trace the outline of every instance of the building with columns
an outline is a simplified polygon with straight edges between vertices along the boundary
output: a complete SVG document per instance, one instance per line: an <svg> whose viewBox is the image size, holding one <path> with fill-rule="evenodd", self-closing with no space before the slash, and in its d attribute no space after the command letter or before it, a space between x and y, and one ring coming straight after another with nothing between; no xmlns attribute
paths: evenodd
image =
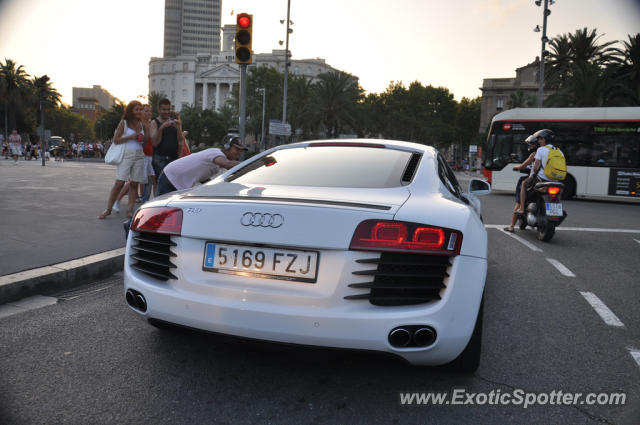
<svg viewBox="0 0 640 425"><path fill-rule="evenodd" d="M219 110L231 95L234 85L239 83L240 75L240 67L235 63L234 48L235 25L225 25L222 30L222 50L217 52L205 51L190 55L183 55L162 58L152 57L149 63L149 90L164 94L171 102L175 109L179 111L186 105L194 105L199 108ZM336 70L327 64L324 59L315 59L292 60L289 69L290 74L304 76L312 79L323 73ZM253 64L248 67L270 66L284 73L285 55L285 50L272 50L272 53L261 53L253 55Z"/></svg>

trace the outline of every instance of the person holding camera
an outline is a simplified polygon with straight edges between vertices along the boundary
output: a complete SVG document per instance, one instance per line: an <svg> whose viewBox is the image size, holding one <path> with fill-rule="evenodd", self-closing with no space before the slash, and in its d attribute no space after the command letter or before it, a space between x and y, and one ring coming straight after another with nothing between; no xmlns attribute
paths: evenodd
<svg viewBox="0 0 640 425"><path fill-rule="evenodd" d="M149 127L149 131L153 148L153 152L152 165L156 176L159 176L166 166L168 164L181 156L183 135L182 130L182 125L178 117L172 118L171 102L165 98L161 98L158 103L158 110L159 116L152 121Z"/></svg>
<svg viewBox="0 0 640 425"><path fill-rule="evenodd" d="M130 180L128 202L128 217L132 216L138 191L138 184L142 184L146 183L147 179L144 168L144 156L142 148L142 144L144 141L143 108L142 104L138 101L133 100L129 103L126 108L122 119L118 125L114 135L113 143L118 144L125 144L125 150L123 158L117 168L117 178L112 188L108 199L107 208L98 218L103 219L110 215L112 211L113 205L120 191L127 180Z"/></svg>

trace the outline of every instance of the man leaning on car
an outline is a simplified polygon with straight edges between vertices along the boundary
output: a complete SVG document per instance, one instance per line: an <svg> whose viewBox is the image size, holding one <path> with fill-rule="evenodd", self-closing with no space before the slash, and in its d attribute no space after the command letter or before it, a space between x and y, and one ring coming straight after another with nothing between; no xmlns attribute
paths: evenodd
<svg viewBox="0 0 640 425"><path fill-rule="evenodd" d="M195 184L205 182L219 172L220 168L229 169L233 167L239 163L238 159L242 153L248 149L241 142L240 138L235 135L227 135L224 139L223 149L214 148L210 148L178 159L166 165L158 180L158 184L156 196L158 196L177 190L192 188Z"/></svg>

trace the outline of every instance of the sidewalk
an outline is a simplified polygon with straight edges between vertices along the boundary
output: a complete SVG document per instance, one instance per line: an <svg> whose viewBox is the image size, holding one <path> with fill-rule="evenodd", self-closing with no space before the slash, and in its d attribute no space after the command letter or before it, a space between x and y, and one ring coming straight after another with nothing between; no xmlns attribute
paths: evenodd
<svg viewBox="0 0 640 425"><path fill-rule="evenodd" d="M104 256L97 258L95 263L87 261L59 264L124 247L125 243L122 223L125 219L125 213L115 214L105 220L98 220L97 215L105 209L108 193L115 179L115 167L91 160L57 162L50 159L43 168L40 161L19 161L18 165L14 165L12 160L0 159L0 232L2 243L0 247L0 305L22 295L27 296L17 283L26 279L48 282L51 290L59 290L61 280L75 280L69 284L83 284L93 278L117 271L117 267L122 268L122 255ZM57 264L49 274L36 271L15 275L16 273ZM22 282L24 288L35 282Z"/></svg>

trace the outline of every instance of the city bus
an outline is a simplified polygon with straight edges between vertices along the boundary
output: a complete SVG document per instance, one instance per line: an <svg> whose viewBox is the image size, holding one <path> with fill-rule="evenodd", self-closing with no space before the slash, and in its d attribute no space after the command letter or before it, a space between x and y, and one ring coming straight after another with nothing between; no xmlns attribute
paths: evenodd
<svg viewBox="0 0 640 425"><path fill-rule="evenodd" d="M483 171L493 190L514 191L520 173L513 171L513 167L528 157L526 146L523 142L526 137L543 128L551 129L557 135L553 144L563 150L567 163L567 176L565 180L564 199L575 197L640 201L640 107L604 107L600 108L516 108L497 114L492 120L483 157Z"/></svg>

